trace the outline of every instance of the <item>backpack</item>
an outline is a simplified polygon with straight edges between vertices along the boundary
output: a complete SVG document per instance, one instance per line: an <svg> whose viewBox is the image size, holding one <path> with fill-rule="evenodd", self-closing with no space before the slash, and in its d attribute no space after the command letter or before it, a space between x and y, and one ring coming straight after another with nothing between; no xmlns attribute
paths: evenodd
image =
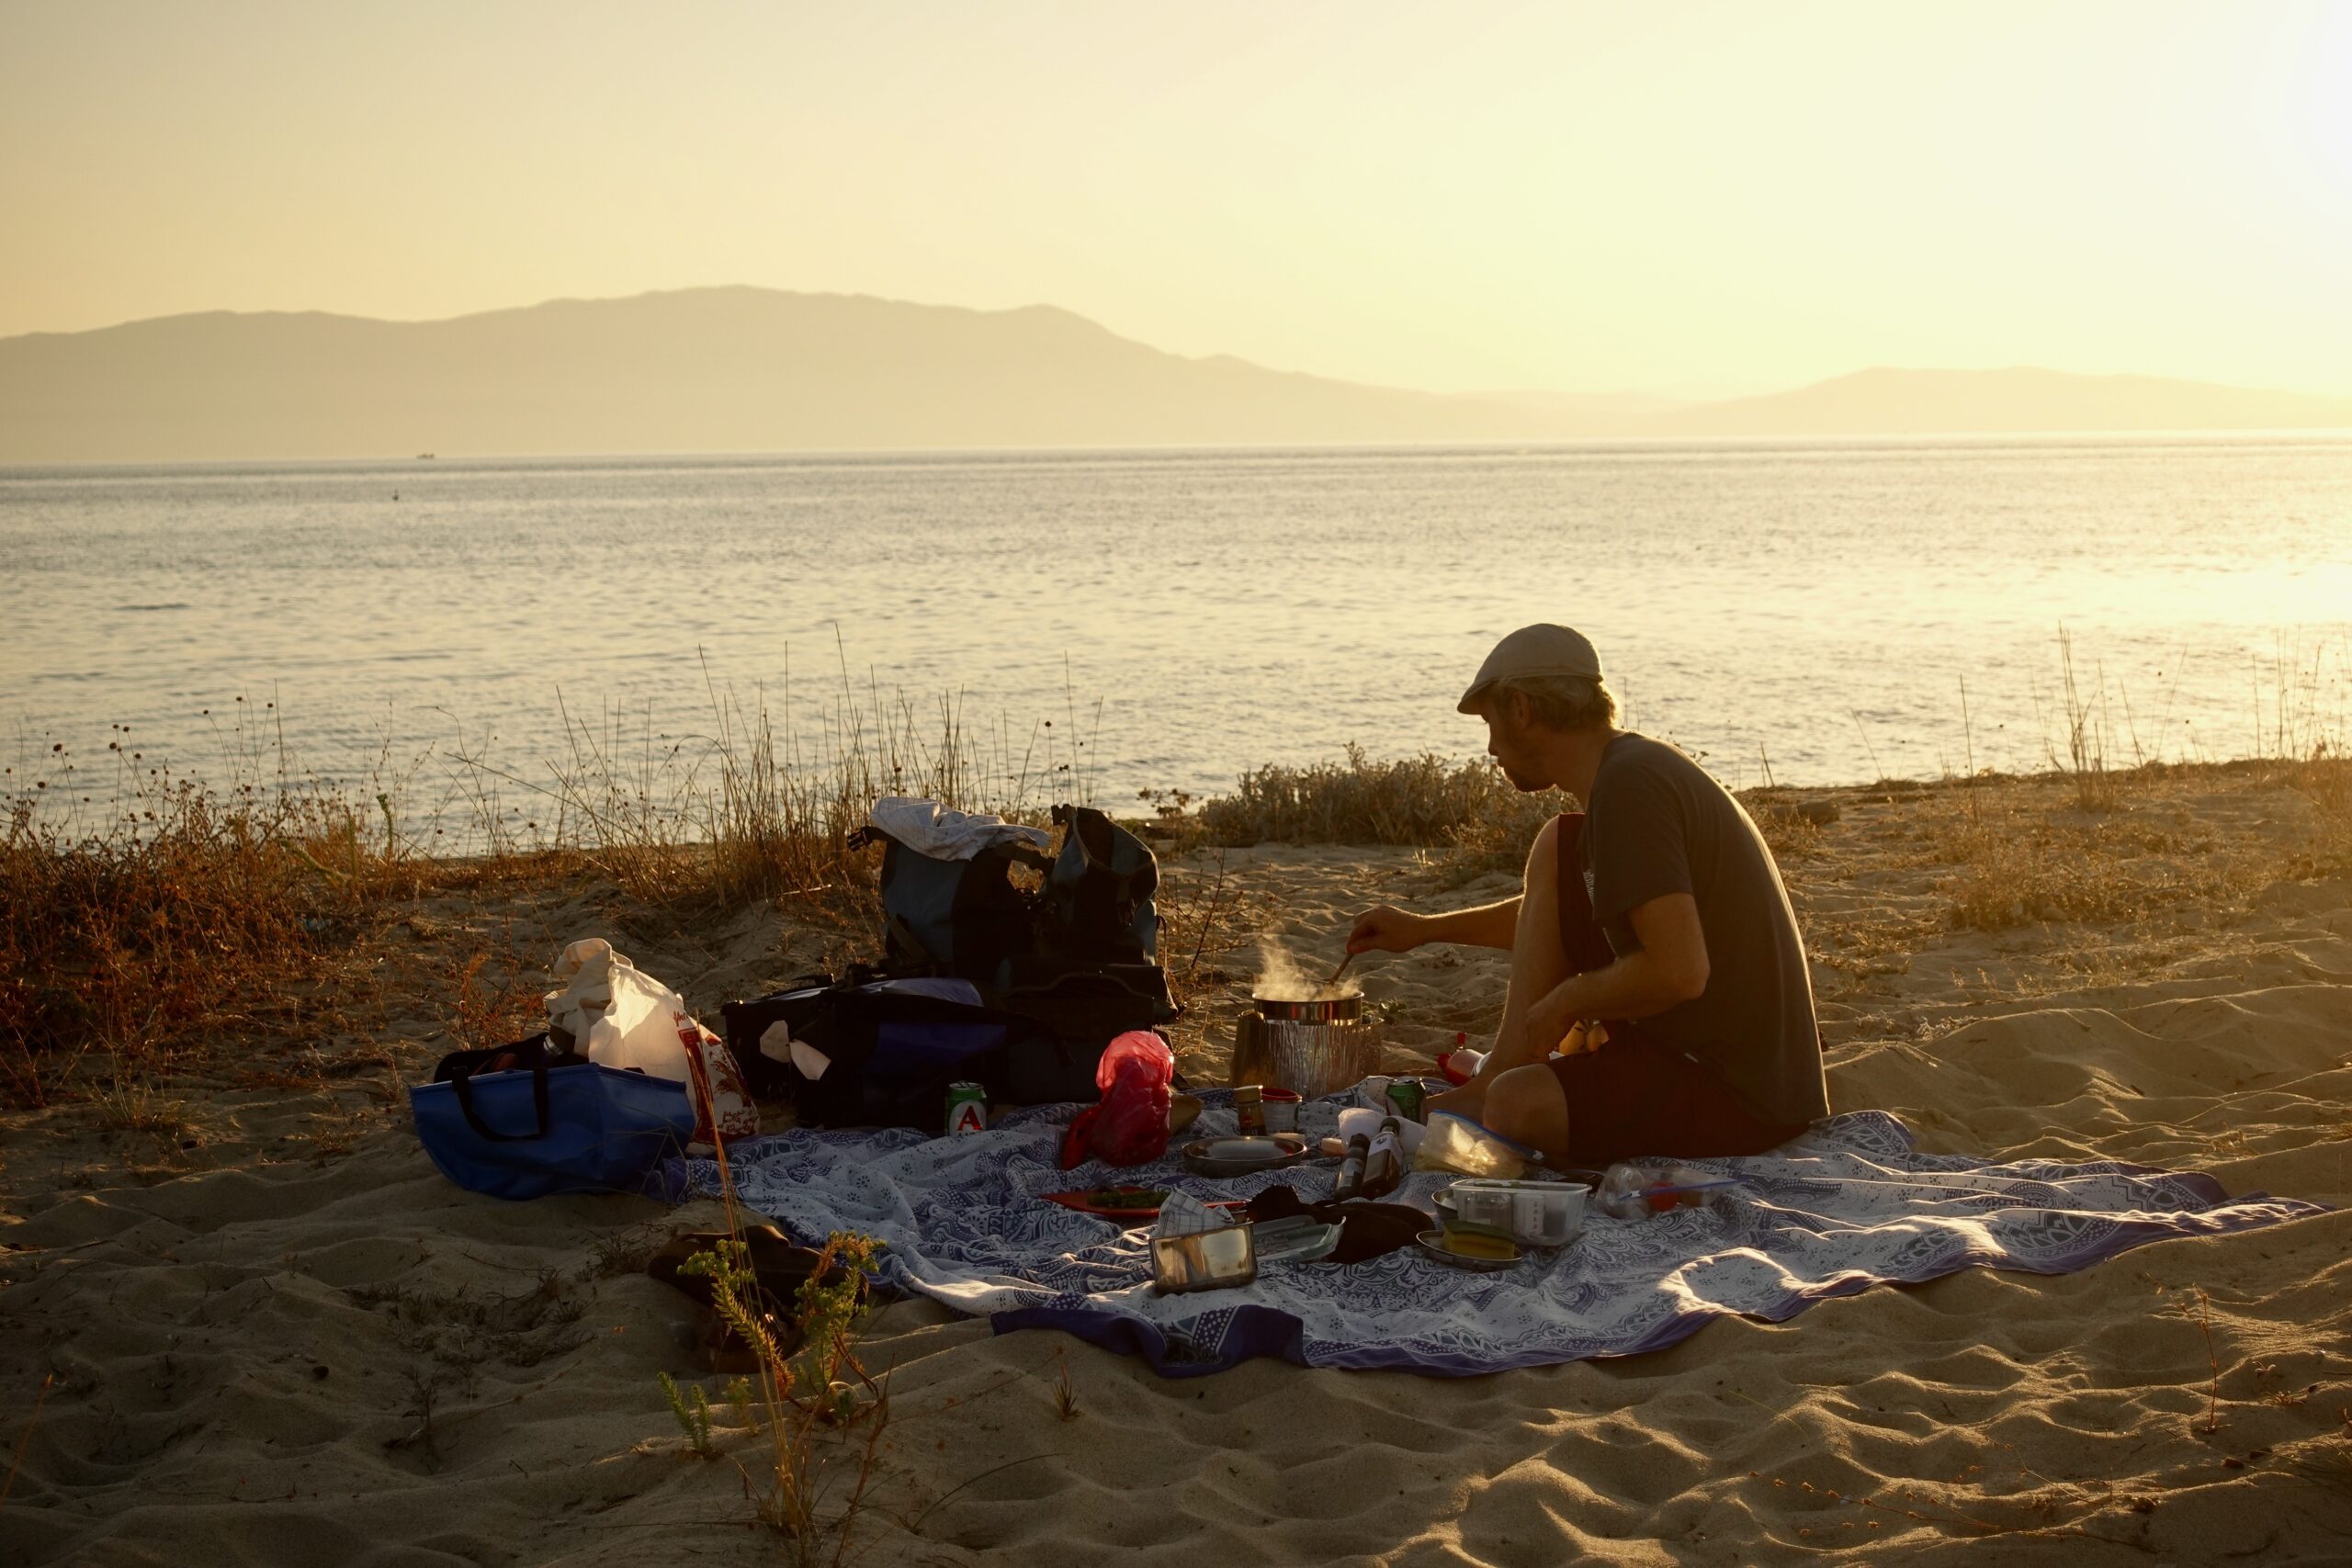
<svg viewBox="0 0 2352 1568"><path fill-rule="evenodd" d="M878 841L885 846L879 885L883 906L885 961L893 971L953 975L985 984L996 982L1009 959L1035 950L1036 909L1033 897L1015 886L1012 872L1016 864L1045 871L1051 863L1039 852L1016 844L990 846L964 860L936 858L905 845L876 828L866 827L849 836L852 849Z"/></svg>
<svg viewBox="0 0 2352 1568"><path fill-rule="evenodd" d="M1081 964L1155 964L1159 922L1154 897L1158 883L1157 860L1148 846L1097 808L1062 806L1053 809L1053 821L1066 829L1066 839L1046 876L1043 897L1046 917L1044 946L1068 962Z"/></svg>
<svg viewBox="0 0 2352 1568"><path fill-rule="evenodd" d="M1047 981L1056 976L1105 965L1155 965L1159 922L1154 897L1158 883L1157 861L1147 845L1094 807L1058 806L1052 819L1066 829L1065 841L1054 858L1019 843L989 845L965 860L926 855L875 826L861 827L848 837L853 849L880 841L885 851L880 877L886 964L894 972L943 974L970 979L991 996ZM1043 873L1043 885L1035 894L1018 887L1012 874L1017 865Z"/></svg>

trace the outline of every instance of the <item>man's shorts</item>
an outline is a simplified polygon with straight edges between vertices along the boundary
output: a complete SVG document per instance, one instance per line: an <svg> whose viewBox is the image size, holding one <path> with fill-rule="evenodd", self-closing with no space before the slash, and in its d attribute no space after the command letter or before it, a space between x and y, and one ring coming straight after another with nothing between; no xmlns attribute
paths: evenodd
<svg viewBox="0 0 2352 1568"><path fill-rule="evenodd" d="M1597 1051L1550 1059L1549 1065L1566 1099L1569 1163L1598 1168L1632 1156L1706 1157L1756 1154L1778 1145L1804 1130L1803 1126L1759 1122L1734 1097L1714 1071L1676 1048L1621 1023L1611 1025L1612 1038Z"/></svg>

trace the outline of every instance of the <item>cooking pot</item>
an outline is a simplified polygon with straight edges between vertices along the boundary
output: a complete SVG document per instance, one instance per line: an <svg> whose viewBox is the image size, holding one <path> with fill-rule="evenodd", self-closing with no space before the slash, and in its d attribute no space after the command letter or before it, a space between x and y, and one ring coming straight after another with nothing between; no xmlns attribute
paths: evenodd
<svg viewBox="0 0 2352 1568"><path fill-rule="evenodd" d="M1361 1018L1363 998L1361 992L1350 991L1344 994L1314 999L1296 999L1253 997L1252 1005L1262 1020L1311 1023L1355 1022Z"/></svg>

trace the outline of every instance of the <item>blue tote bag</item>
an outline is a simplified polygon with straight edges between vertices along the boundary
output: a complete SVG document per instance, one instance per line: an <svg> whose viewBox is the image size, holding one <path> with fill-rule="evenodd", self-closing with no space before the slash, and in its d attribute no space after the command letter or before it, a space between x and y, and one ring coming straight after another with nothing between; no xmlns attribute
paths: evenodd
<svg viewBox="0 0 2352 1568"><path fill-rule="evenodd" d="M696 1117L686 1084L576 1060L571 1065L537 1066L491 1073L457 1070L444 1081L411 1087L412 1108L419 1137L435 1164L449 1179L470 1190L515 1201L560 1193L637 1190L658 1159L682 1150L695 1129Z"/></svg>

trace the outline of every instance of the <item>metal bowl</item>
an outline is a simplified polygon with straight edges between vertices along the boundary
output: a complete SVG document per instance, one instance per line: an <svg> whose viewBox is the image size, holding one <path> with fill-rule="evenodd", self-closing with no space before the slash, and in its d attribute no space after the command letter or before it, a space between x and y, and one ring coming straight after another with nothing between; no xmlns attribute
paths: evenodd
<svg viewBox="0 0 2352 1568"><path fill-rule="evenodd" d="M1486 1273L1504 1271L1515 1267L1525 1256L1524 1249L1516 1248L1510 1258L1477 1258L1456 1253L1445 1247L1443 1230L1430 1230L1418 1234L1415 1244L1424 1255L1449 1266L1469 1271Z"/></svg>

